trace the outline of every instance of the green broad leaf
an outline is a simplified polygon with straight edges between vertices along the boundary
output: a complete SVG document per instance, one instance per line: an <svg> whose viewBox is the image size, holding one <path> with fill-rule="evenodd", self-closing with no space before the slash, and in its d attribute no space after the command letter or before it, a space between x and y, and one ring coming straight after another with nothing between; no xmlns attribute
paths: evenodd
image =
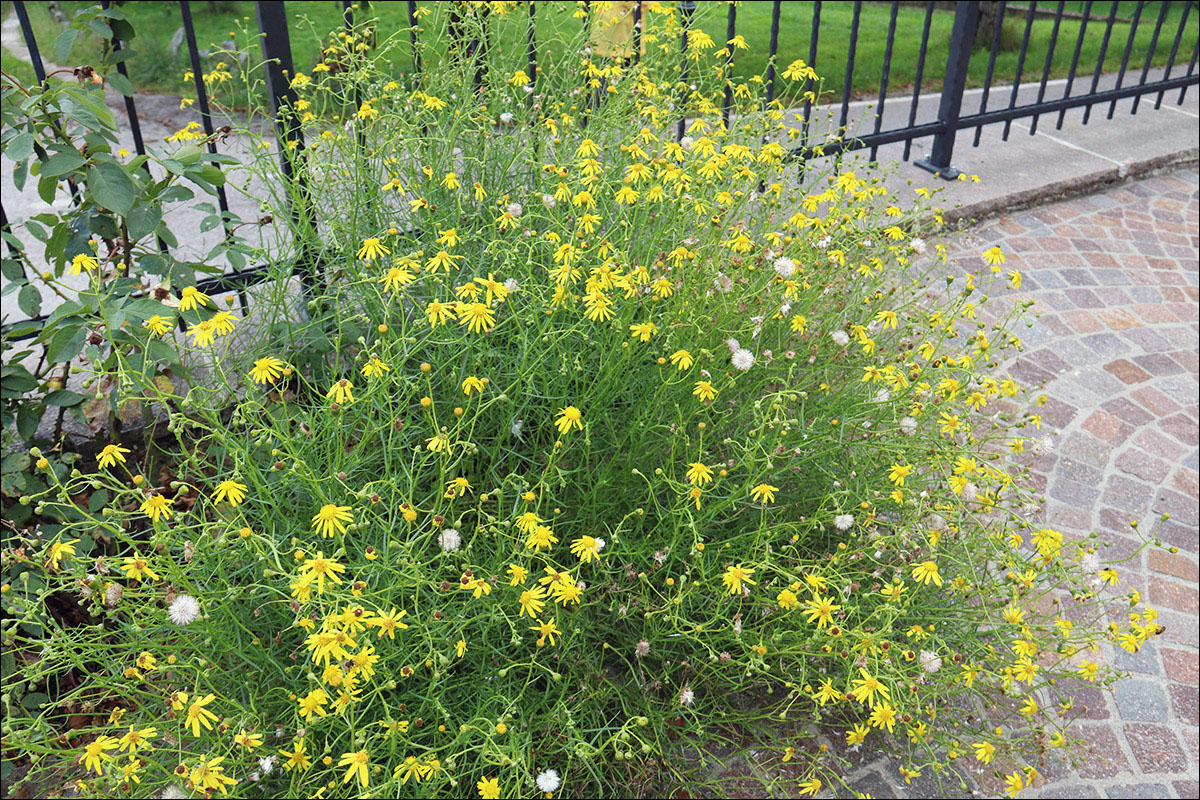
<svg viewBox="0 0 1200 800"><path fill-rule="evenodd" d="M122 216L127 215L131 210L135 196L135 186L123 168L115 164L103 163L90 169L87 174L88 187L96 202Z"/></svg>
<svg viewBox="0 0 1200 800"><path fill-rule="evenodd" d="M133 85L128 78L118 72L112 72L105 76L106 83L114 88L124 96L128 97L132 97L135 92Z"/></svg>
<svg viewBox="0 0 1200 800"><path fill-rule="evenodd" d="M71 50L80 32L78 29L67 29L56 38L53 48L56 59L59 63L69 63L71 60L70 56Z"/></svg>
<svg viewBox="0 0 1200 800"><path fill-rule="evenodd" d="M138 202L126 216L126 221L130 238L136 241L152 233L158 226L162 220L162 207L155 203Z"/></svg>
<svg viewBox="0 0 1200 800"><path fill-rule="evenodd" d="M77 405L85 399L83 395L69 390L61 389L50 393L45 397L43 402L48 406L61 407L67 407Z"/></svg>
<svg viewBox="0 0 1200 800"><path fill-rule="evenodd" d="M38 195L47 205L52 204L58 187L58 182L55 177L42 175L39 179L38 186Z"/></svg>
<svg viewBox="0 0 1200 800"><path fill-rule="evenodd" d="M97 18L89 21L86 26L89 31L98 36L105 39L112 39L113 33L108 24L101 19Z"/></svg>
<svg viewBox="0 0 1200 800"><path fill-rule="evenodd" d="M50 177L57 177L78 168L86 163L86 159L77 151L69 149L55 153L43 162L41 168L41 174L43 178Z"/></svg>
<svg viewBox="0 0 1200 800"><path fill-rule="evenodd" d="M33 134L27 131L22 131L9 139L4 150L4 155L15 162L20 162L26 160L32 155L34 146L34 138Z"/></svg>
<svg viewBox="0 0 1200 800"><path fill-rule="evenodd" d="M221 186L225 184L225 177L220 167L214 164L205 164L200 170L200 175L208 182L216 186Z"/></svg>
<svg viewBox="0 0 1200 800"><path fill-rule="evenodd" d="M36 287L30 284L26 284L20 290L18 297L18 307L30 318L39 316L41 305L41 297L40 293Z"/></svg>
<svg viewBox="0 0 1200 800"><path fill-rule="evenodd" d="M17 413L16 425L18 434L23 439L31 439L36 432L44 408L39 404L37 405L27 405L20 408Z"/></svg>
<svg viewBox="0 0 1200 800"><path fill-rule="evenodd" d="M35 377L25 368L19 365L5 366L0 374L2 388L0 388L0 397L8 398L18 396L23 393L35 389L38 383Z"/></svg>
<svg viewBox="0 0 1200 800"><path fill-rule="evenodd" d="M14 168L13 175L13 180L15 187L18 191L23 191L27 179L29 174L28 166L28 162L23 161L17 163Z"/></svg>
<svg viewBox="0 0 1200 800"><path fill-rule="evenodd" d="M12 282L24 280L24 270L21 263L15 259L4 258L0 260L0 273L6 281Z"/></svg>
<svg viewBox="0 0 1200 800"><path fill-rule="evenodd" d="M59 363L70 360L78 355L88 332L85 326L80 325L61 328L53 335L47 347L47 359L52 363Z"/></svg>

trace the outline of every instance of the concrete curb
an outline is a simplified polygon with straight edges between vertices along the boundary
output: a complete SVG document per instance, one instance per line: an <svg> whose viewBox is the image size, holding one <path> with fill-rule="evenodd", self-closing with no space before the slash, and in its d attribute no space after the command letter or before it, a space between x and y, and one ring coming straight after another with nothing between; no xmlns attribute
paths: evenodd
<svg viewBox="0 0 1200 800"><path fill-rule="evenodd" d="M948 228L960 228L1018 211L1096 192L1127 182L1200 163L1200 147L1194 146L1172 152L1095 171L1053 183L950 209L942 214Z"/></svg>

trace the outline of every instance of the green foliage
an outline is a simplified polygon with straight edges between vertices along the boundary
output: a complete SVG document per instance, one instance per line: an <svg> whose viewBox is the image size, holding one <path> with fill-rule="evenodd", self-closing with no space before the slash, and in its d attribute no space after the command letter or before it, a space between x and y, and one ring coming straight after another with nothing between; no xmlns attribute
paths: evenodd
<svg viewBox="0 0 1200 800"><path fill-rule="evenodd" d="M279 120L304 125L309 146L287 150L290 182L273 153L255 147L244 165L209 156L187 128L152 162L157 180L111 149L110 122L85 89L5 92L5 119L34 119L4 139L38 178L82 187L78 210L34 219L56 289L66 295L40 339L58 360L85 354L94 373L85 399L5 358L5 392L17 427L25 408L95 404L108 418L165 416L168 439L136 449L108 443L91 462L36 447L5 457L4 648L5 744L36 781L72 782L84 794L202 791L242 795L623 796L723 789L706 769L715 750L758 747L768 783L788 780L809 794L844 781L847 749L804 746L817 731L898 753L907 777L924 774L957 791L982 766L1017 789L1072 744L1073 685L1117 679L1089 649L1115 644L1133 652L1160 629L1135 592L1100 599L1097 588L1120 580L1095 537L1076 541L1029 521L1040 509L1022 452L1043 450L1039 402L1004 374L1023 302L1007 297L1010 313L992 314L989 299L1021 287L995 248L978 271L948 265L928 193L891 197L878 173L822 172L798 186L784 150L795 134L779 104L763 104L761 82L735 83L732 125L721 123L725 60L716 42L695 36L687 56L695 85L677 83L679 18L660 6L646 19L647 54L634 66L594 54L538 73L498 72L476 93L471 59L422 56L437 80L406 88L390 72L405 31L364 48L370 29L333 30L315 67L291 78L299 98ZM245 185L245 169L260 173L264 207L286 235L261 301L239 316L203 293L153 240L174 238L156 206L172 193ZM585 53L582 32L542 43L559 53ZM132 271L171 278L145 296ZM76 263L88 287L73 292L59 279ZM428 17L425 41L445 40L445 20ZM305 291L290 288L293 265L310 268ZM791 64L781 79L807 84L808 70ZM171 338L178 313L191 323L186 337ZM226 255L266 256L232 244Z"/></svg>

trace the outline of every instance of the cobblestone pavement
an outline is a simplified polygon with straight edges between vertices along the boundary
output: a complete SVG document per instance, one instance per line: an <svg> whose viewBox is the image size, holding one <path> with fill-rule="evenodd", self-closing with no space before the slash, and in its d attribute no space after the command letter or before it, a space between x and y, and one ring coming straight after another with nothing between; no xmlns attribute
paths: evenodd
<svg viewBox="0 0 1200 800"><path fill-rule="evenodd" d="M1112 545L1101 557L1126 556L1140 543L1129 524L1135 519L1148 532L1165 512L1172 518L1157 531L1165 546L1177 546L1178 554L1150 547L1119 568L1123 588L1139 590L1167 630L1132 656L1107 646L1102 657L1130 675L1109 694L1093 690L1077 693L1077 704L1088 709L1073 733L1091 743L1086 759L1075 771L1063 765L1046 769L1046 782L1025 795L1045 797L1198 797L1198 565L1198 361L1200 345L1197 273L1200 250L1198 174L1191 167L987 223L954 248L964 264L995 243L1025 276L1021 294L1009 300L1032 299L1040 316L1031 329L1018 329L1026 350L1008 369L1025 386L1043 385L1049 400L1041 413L1057 447L1035 463L1035 477L1045 495L1045 523L1074 536L1095 531ZM935 786L903 785L896 763L885 755L864 753L861 765L849 776L852 787L879 796L940 796Z"/></svg>

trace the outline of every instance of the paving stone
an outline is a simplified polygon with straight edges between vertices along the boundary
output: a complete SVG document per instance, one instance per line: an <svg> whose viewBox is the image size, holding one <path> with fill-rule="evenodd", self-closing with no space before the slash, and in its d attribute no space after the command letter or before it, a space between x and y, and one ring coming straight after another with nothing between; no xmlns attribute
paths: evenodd
<svg viewBox="0 0 1200 800"><path fill-rule="evenodd" d="M1150 600L1153 606L1161 606L1194 615L1200 612L1200 597L1194 588L1160 577L1155 577L1150 583Z"/></svg>
<svg viewBox="0 0 1200 800"><path fill-rule="evenodd" d="M1113 475L1108 479L1103 496L1104 502L1135 515L1150 507L1153 496L1153 488L1139 481L1119 475Z"/></svg>
<svg viewBox="0 0 1200 800"><path fill-rule="evenodd" d="M1082 424L1082 428L1093 434L1098 438L1110 444L1118 444L1124 441L1132 432L1133 428L1118 417L1104 411L1096 410Z"/></svg>
<svg viewBox="0 0 1200 800"><path fill-rule="evenodd" d="M1171 783L1175 791L1177 796L1181 798L1193 798L1200 797L1200 781L1194 779L1192 780L1175 781Z"/></svg>
<svg viewBox="0 0 1200 800"><path fill-rule="evenodd" d="M1158 681L1135 678L1127 678L1116 682L1113 688L1113 695L1117 713L1121 720L1137 722L1166 722L1169 714L1168 696Z"/></svg>
<svg viewBox="0 0 1200 800"><path fill-rule="evenodd" d="M1160 674L1161 669L1156 650L1153 644L1146 643L1136 652L1131 654L1117 647L1112 658L1112 667L1124 671L1156 676ZM1123 719L1133 719L1128 717L1121 710L1120 714ZM1120 712L1120 703L1118 707Z"/></svg>
<svg viewBox="0 0 1200 800"><path fill-rule="evenodd" d="M1150 379L1151 375L1143 369L1130 361L1126 359L1119 359L1104 365L1104 369L1110 372L1124 382L1129 384L1140 383Z"/></svg>
<svg viewBox="0 0 1200 800"><path fill-rule="evenodd" d="M1174 576L1194 584L1200 581L1200 569L1194 560L1181 553L1173 553L1157 548L1153 548L1147 552L1147 565L1152 571Z"/></svg>
<svg viewBox="0 0 1200 800"><path fill-rule="evenodd" d="M1173 681L1192 687L1200 686L1200 657L1197 653L1164 647L1162 653L1166 674Z"/></svg>
<svg viewBox="0 0 1200 800"><path fill-rule="evenodd" d="M1129 770L1129 764L1120 747L1117 736L1108 724L1078 723L1075 733L1086 745L1088 756L1079 766L1077 771L1080 777L1091 780L1109 779Z"/></svg>
<svg viewBox="0 0 1200 800"><path fill-rule="evenodd" d="M1105 791L1106 796L1110 798L1148 798L1155 800L1166 797L1168 792L1167 785L1156 783L1138 783L1134 784L1126 784L1108 787Z"/></svg>
<svg viewBox="0 0 1200 800"><path fill-rule="evenodd" d="M1153 457L1143 451L1135 449L1131 449L1123 452L1115 459L1114 466L1121 471L1151 483L1158 483L1170 472L1170 466L1167 462Z"/></svg>
<svg viewBox="0 0 1200 800"><path fill-rule="evenodd" d="M1200 724L1197 703L1198 696L1195 689L1179 685L1173 685L1169 687L1172 709L1176 718L1186 725L1195 726Z"/></svg>
<svg viewBox="0 0 1200 800"><path fill-rule="evenodd" d="M1184 772L1186 768L1186 756L1175 733L1168 727L1162 725L1139 723L1123 725L1126 741L1129 745L1135 759L1143 774Z"/></svg>

